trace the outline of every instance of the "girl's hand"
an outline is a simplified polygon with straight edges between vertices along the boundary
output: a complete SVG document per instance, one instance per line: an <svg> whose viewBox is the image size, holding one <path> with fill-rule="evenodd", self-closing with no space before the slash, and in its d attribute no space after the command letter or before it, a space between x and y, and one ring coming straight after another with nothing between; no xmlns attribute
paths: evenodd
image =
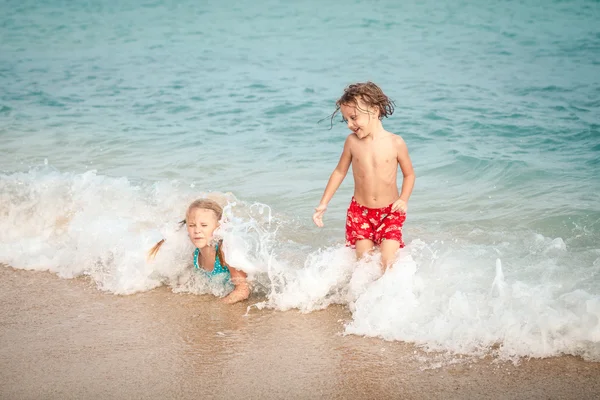
<svg viewBox="0 0 600 400"><path fill-rule="evenodd" d="M392 204L391 212L401 211L404 213L406 213L407 209L407 203L403 200L399 198Z"/></svg>
<svg viewBox="0 0 600 400"><path fill-rule="evenodd" d="M324 212L326 211L327 207L326 205L319 205L319 206L315 208L315 212L313 215L313 220L315 224L319 227L323 227L324 225L322 220Z"/></svg>
<svg viewBox="0 0 600 400"><path fill-rule="evenodd" d="M233 304L245 300L250 296L250 290L248 285L245 281L244 283L239 283L235 286L234 290L221 300L226 304Z"/></svg>

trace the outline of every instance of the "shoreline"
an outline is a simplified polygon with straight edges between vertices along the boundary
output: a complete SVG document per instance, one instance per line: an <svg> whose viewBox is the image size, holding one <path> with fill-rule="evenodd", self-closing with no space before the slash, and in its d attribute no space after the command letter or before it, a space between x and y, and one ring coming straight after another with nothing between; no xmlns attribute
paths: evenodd
<svg viewBox="0 0 600 400"><path fill-rule="evenodd" d="M591 399L600 397L600 364L571 356L523 360L517 365L488 358L436 367L436 355L423 352L411 344L342 334L344 321L351 317L346 307L336 306L306 314L295 311L251 310L245 317L246 309L258 299L227 306L213 297L174 293L165 287L126 296L101 292L86 278L62 279L51 273L21 270L0 264L0 343L0 398L41 399L108 398L182 399L243 397L247 399L308 398L347 399L383 399L387 398L432 399L488 398Z"/></svg>

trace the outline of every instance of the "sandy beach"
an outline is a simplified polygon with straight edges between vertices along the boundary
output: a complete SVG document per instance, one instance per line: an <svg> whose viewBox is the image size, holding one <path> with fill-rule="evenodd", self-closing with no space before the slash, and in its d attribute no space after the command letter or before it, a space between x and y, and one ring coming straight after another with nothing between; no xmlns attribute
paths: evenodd
<svg viewBox="0 0 600 400"><path fill-rule="evenodd" d="M246 314L247 307L261 299L253 298L244 303L228 307L213 297L176 294L165 288L128 296L118 296L100 291L87 279L61 279L51 273L24 271L2 266L0 270L1 302L0 398L5 399L219 399L238 397L248 399L463 399L592 399L600 397L600 363L587 362L575 357L524 360L518 365L488 359L437 366L439 356L422 352L410 344L339 334L351 314L344 307L330 307L324 311L302 314L296 311L280 312L253 308Z"/></svg>

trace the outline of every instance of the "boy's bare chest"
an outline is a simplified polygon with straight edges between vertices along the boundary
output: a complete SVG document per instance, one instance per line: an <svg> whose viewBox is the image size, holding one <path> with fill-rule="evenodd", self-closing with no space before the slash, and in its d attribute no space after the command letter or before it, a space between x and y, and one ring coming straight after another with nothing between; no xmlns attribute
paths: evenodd
<svg viewBox="0 0 600 400"><path fill-rule="evenodd" d="M357 146L353 152L353 164L365 167L376 167L395 166L396 158L396 152L394 148L392 148L390 144L381 143L383 144L377 145L373 144L365 146Z"/></svg>

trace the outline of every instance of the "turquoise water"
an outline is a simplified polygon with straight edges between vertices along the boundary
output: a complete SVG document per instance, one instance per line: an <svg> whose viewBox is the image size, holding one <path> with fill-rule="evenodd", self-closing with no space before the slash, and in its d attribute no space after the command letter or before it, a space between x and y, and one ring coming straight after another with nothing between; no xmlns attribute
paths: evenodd
<svg viewBox="0 0 600 400"><path fill-rule="evenodd" d="M465 2L329 1L156 2L10 1L0 4L0 239L0 260L20 268L51 270L64 277L89 274L102 289L124 294L168 284L171 266L183 263L184 255L155 268L141 265L139 250L161 236L176 235L169 223L179 220L189 200L209 192L234 201L232 231L242 237L240 262L252 274L273 308L312 311L337 301L358 307L347 332L411 341L430 347L470 353L499 341L505 343L505 355L549 356L563 352L598 359L600 336L600 4L596 1L479 1ZM352 256L343 249L343 220L353 187L350 175L332 201L321 231L309 220L341 152L348 128L327 119L346 84L369 80L376 82L396 102L396 112L383 125L407 141L417 176L404 233L408 246L407 276L390 276L413 284L400 290L382 287L356 293L347 268ZM400 314L369 294L378 289L392 300L414 305ZM316 288L310 272L325 286ZM392 320L392 326L368 319ZM273 280L273 269L286 279ZM336 299L332 292L351 296Z"/></svg>

